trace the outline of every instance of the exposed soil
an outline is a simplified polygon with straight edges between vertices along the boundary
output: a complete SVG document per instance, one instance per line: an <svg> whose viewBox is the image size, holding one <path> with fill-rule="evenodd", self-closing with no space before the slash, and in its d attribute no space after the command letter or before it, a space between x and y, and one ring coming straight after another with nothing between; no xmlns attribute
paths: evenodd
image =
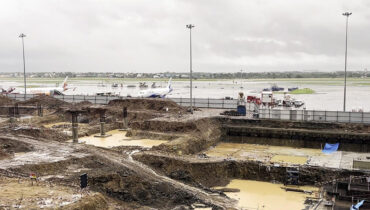
<svg viewBox="0 0 370 210"><path fill-rule="evenodd" d="M65 185L77 187L79 184L79 175L83 173L88 173L90 189L120 200L126 203L136 203L142 206L149 206L164 209L170 209L180 206L190 206L193 202L203 203L209 206L220 207L230 207L234 204L229 199L217 196L212 196L202 190L192 187L187 186L157 174L142 164L132 160L129 156L107 149L99 149L92 146L75 144L59 143L40 138L33 139L29 139L25 136L19 138L20 142L27 142L36 146L34 150L46 155L48 159L40 160L48 162L36 162L32 165L34 155L25 154L28 158L24 164L18 160L16 161L0 163L4 169L13 174L17 174L25 177L31 172L36 173L41 179L45 179L59 185ZM96 206L105 205L102 199L99 205L93 202L85 204ZM9 139L15 140L15 138L9 136ZM84 156L81 154L90 154Z"/></svg>
<svg viewBox="0 0 370 210"><path fill-rule="evenodd" d="M41 127L33 127L25 125L21 125L16 127L8 129L10 132L11 133L17 135L23 135L30 136L34 138L40 138L45 139L51 141L56 141L63 142L69 139L70 139L70 137L64 133L58 132L54 130Z"/></svg>
<svg viewBox="0 0 370 210"><path fill-rule="evenodd" d="M20 102L17 103L20 105L30 105L35 106L38 104L39 104L44 107L46 107L49 109L59 109L60 107L69 105L70 104L66 102L55 98L51 96L41 95L28 100Z"/></svg>
<svg viewBox="0 0 370 210"><path fill-rule="evenodd" d="M33 146L27 143L23 142L16 141L0 137L0 159L3 159L12 155L15 153L20 152L27 152L32 150L33 148Z"/></svg>
<svg viewBox="0 0 370 210"><path fill-rule="evenodd" d="M184 156L180 157L171 155L167 155L150 152L142 152L144 153L135 154L133 158L150 166L159 172L163 173L172 178L196 186L202 185L203 186L210 187L226 185L230 179L242 179L253 180L284 183L286 179L286 167L276 166L269 164L261 163L253 161L217 160L211 161L204 159ZM364 175L366 173L359 171L354 171L328 168L310 167L301 166L303 167L299 167L300 172L299 179L301 185L316 185L320 186L326 182L344 177Z"/></svg>
<svg viewBox="0 0 370 210"><path fill-rule="evenodd" d="M168 99L116 99L118 100L113 100L108 103L108 106L112 106L127 107L128 110L151 110L165 112L168 107L168 112L174 113L181 112L185 112L186 110L184 107L180 106L173 101Z"/></svg>
<svg viewBox="0 0 370 210"><path fill-rule="evenodd" d="M6 105L10 105L15 103L15 100L12 99L6 96L2 95L0 95L0 106Z"/></svg>
<svg viewBox="0 0 370 210"><path fill-rule="evenodd" d="M284 128L302 130L343 130L350 132L368 132L370 126L358 125L311 123L293 123L257 120L240 120L233 121L220 117L211 117L219 114L219 110L198 111L193 115L187 114L186 109L169 100L157 99L128 99L111 101L106 107L106 131L118 128L118 122L123 120L122 107L128 107L128 125L131 130L127 134L136 138L165 139L169 142L147 149L136 146L105 149L83 144L68 143L65 141L71 139L71 115L66 111L71 108L85 111L79 115L79 136L90 135L99 132L100 124L99 114L90 102L72 104L47 96L39 96L24 102L19 102L20 105L35 105L40 104L45 108L44 117L34 117L27 121L3 124L0 130L0 169L0 185L15 177L27 177L30 172L36 173L40 180L40 194L51 191L47 188L60 189L62 197L75 193L79 188L81 174L88 173L89 194L83 199L75 200L62 207L66 209L191 209L194 203L217 209L234 209L235 200L229 199L220 191L211 190L212 186L226 185L233 178L283 182L286 178L286 167L250 160L246 161L208 158L201 152L222 141L223 123L234 125L242 124L254 128L263 127L279 129ZM351 175L363 175L362 171L328 169L323 167L305 167L301 169L300 181L305 184L319 184L326 181ZM17 204L22 193L23 188L11 194L15 195L6 204ZM14 103L14 101L0 98L0 103ZM28 203L25 208L34 208L34 203ZM61 207L55 202L53 207ZM15 157L14 153L20 153Z"/></svg>
<svg viewBox="0 0 370 210"><path fill-rule="evenodd" d="M130 127L133 129L160 132L166 133L183 134L178 138L173 140L168 143L157 146L152 148L154 150L159 150L165 152L169 152L179 154L193 154L201 151L213 145L217 144L220 140L221 133L220 124L219 120L216 118L212 119L207 118L194 121L174 122L170 121L158 120L136 121L132 123Z"/></svg>

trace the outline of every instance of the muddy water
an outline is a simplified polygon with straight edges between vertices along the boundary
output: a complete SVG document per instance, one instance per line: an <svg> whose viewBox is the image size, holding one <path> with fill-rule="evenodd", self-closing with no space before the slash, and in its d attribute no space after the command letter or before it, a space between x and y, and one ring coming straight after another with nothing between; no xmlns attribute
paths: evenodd
<svg viewBox="0 0 370 210"><path fill-rule="evenodd" d="M106 133L111 135L111 136L103 138L97 137L93 137L98 134L95 134L90 136L79 138L79 143L84 143L100 147L110 148L120 146L138 146L148 148L159 145L163 143L167 142L167 140L163 140L141 139L134 139L130 137L126 137L126 131L113 130Z"/></svg>
<svg viewBox="0 0 370 210"><path fill-rule="evenodd" d="M296 148L281 146L273 146L263 145L249 144L227 143L220 143L213 148L212 148L207 151L206 154L211 157L216 157L229 158L249 160L255 160L269 162L287 164L296 164L300 165L302 164L306 164L310 157L315 156L323 156L321 150L317 149L300 148Z"/></svg>
<svg viewBox="0 0 370 210"><path fill-rule="evenodd" d="M281 184L276 184L264 182L234 179L225 187L230 188L235 188L240 189L240 192L232 193L225 193L230 197L238 200L238 208L251 209L278 210L299 210L304 208L304 202L306 197L311 197L315 194L308 194L297 192L288 192L280 188L284 186ZM314 187L305 186L299 188L307 191L313 191L317 192L319 190Z"/></svg>
<svg viewBox="0 0 370 210"><path fill-rule="evenodd" d="M47 128L52 128L53 126L66 125L71 125L71 123L67 122L59 122L57 123L47 124L43 126Z"/></svg>

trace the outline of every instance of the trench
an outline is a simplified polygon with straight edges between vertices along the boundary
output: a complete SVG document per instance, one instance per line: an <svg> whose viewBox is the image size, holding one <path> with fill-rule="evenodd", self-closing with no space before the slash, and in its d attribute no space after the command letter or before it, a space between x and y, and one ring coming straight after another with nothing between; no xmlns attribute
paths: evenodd
<svg viewBox="0 0 370 210"><path fill-rule="evenodd" d="M185 155L171 154L165 154L158 151L147 151L134 154L132 158L149 166L158 173L190 185L206 189L213 190L218 186L235 187L239 189L240 193L226 192L228 196L239 200L238 207L243 208L247 207L260 208L259 204L254 203L247 199L243 199L240 195L247 195L253 197L253 191L266 184L275 184L270 186L273 189L277 187L276 183L291 185L290 174L293 170L299 174L297 181L293 184L299 187L314 186L317 191L324 184L333 180L347 178L351 176L362 176L369 173L365 170L353 170L352 161L356 158L368 158L367 143L370 139L367 126L353 125L311 123L306 124L301 122L282 126L283 122L265 122L260 120L256 122L252 120L244 124L238 119L234 121L219 118L221 135L210 146L204 147ZM325 143L335 143L340 142L340 150L329 155L321 153L322 148ZM251 186L257 180L257 188L246 190L234 183L240 181L239 185ZM277 190L271 190L271 195L264 194L264 196L276 196L280 194ZM304 201L299 195L292 200L299 200L301 205ZM271 205L278 204L279 199L273 204L269 203L270 208L265 205L266 209L273 209ZM319 198L318 191L315 198ZM253 206L246 206L248 202Z"/></svg>
<svg viewBox="0 0 370 210"><path fill-rule="evenodd" d="M9 144L7 154L26 151L21 160L22 154L14 155L13 161L8 163L9 167L19 164L19 160L28 161L29 155L47 154L48 160L36 161L23 167L11 168L12 172L26 174L30 171L37 171L43 178L65 184L79 185L79 174L88 172L90 189L115 200L133 204L135 208L143 207L164 209L206 207L217 209L248 208L269 209L280 202L294 201L290 209L301 208L307 195L299 192L289 192L281 188L293 185L295 190L317 191L318 187L331 180L366 175L365 170L354 170L351 161L355 158L366 158L369 128L363 125L307 122L288 122L269 120L251 120L220 117L183 120L177 110L171 115L163 111L163 107L157 107L164 113L148 113L147 109L128 113L130 136L126 136L125 132L114 130L118 127L115 123L122 108L119 102L114 108L108 109L107 130L112 136L104 138L94 137L99 127L96 113L90 111L83 116L88 123L80 124L81 133L78 144L65 143L66 135L61 135L63 130L72 128L69 123L57 123L51 124L54 120L39 122L45 128L37 129L18 129L11 134L33 136L33 140L23 139L22 142L31 142L33 147ZM340 150L330 156L321 154L322 143L340 142ZM273 203L260 199L267 196ZM54 157L55 161L50 162L49 156ZM318 194L310 194L309 196L317 198ZM268 192L259 192L261 188ZM58 135L52 132L58 130Z"/></svg>

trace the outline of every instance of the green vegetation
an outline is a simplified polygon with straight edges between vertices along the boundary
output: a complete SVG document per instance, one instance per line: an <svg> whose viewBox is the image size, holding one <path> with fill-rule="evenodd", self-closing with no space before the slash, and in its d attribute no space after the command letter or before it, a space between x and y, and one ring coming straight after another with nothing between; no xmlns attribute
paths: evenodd
<svg viewBox="0 0 370 210"><path fill-rule="evenodd" d="M290 83L294 86L318 85L333 86L343 86L344 82L344 78L277 78L273 79L263 78L248 78L242 79L243 82L267 82L273 84L278 84L278 86L280 82L286 83ZM73 77L68 80L70 84L77 84L82 82L101 83L108 83L106 84L116 83L120 84L121 83L133 82L137 83L142 82L167 82L169 78L137 78L97 77ZM35 85L35 87L40 84L48 84L49 86L59 84L59 85L63 82L64 78L62 77L48 78L32 77L34 78L27 78L27 83L32 86ZM365 78L347 78L347 86L370 86L370 77ZM239 83L241 79L208 78L194 78L194 81L201 82L228 81L234 81ZM23 78L19 77L0 77L0 82L18 82L23 83ZM173 78L173 82L182 81L189 81L189 78Z"/></svg>
<svg viewBox="0 0 370 210"><path fill-rule="evenodd" d="M42 86L36 85L27 85L27 88L39 88ZM24 86L16 86L19 88L24 88Z"/></svg>
<svg viewBox="0 0 370 210"><path fill-rule="evenodd" d="M297 89L289 92L284 92L280 91L272 92L275 94L282 94L286 93L291 94L314 94L315 92L315 91L309 88L305 88L301 89Z"/></svg>
<svg viewBox="0 0 370 210"><path fill-rule="evenodd" d="M115 78L99 77L95 78L89 77L78 77L74 78L69 78L68 81L70 83L77 83L80 81L92 81L96 83L114 83L135 82L167 82L169 78ZM65 78L27 78L27 83L41 83L46 84L44 83L53 84L57 84L57 83L61 84ZM1 77L0 81L6 81L23 82L23 78L15 78ZM195 79L192 81L219 81L224 79ZM172 81L189 81L189 78L173 78Z"/></svg>
<svg viewBox="0 0 370 210"><path fill-rule="evenodd" d="M309 88L304 88L302 89L297 89L290 92L288 93L291 94L311 94L315 93L315 91Z"/></svg>
<svg viewBox="0 0 370 210"><path fill-rule="evenodd" d="M358 83L354 83L354 85L359 86L370 86L370 83L360 82Z"/></svg>

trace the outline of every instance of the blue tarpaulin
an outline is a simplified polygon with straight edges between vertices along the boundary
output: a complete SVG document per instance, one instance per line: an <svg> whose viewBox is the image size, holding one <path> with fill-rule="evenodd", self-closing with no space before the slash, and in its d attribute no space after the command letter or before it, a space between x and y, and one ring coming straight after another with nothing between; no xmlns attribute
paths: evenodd
<svg viewBox="0 0 370 210"><path fill-rule="evenodd" d="M357 205L352 205L350 210L359 210L362 205L363 205L364 201L363 199L362 201L356 204Z"/></svg>
<svg viewBox="0 0 370 210"><path fill-rule="evenodd" d="M330 154L338 150L339 144L339 143L332 144L326 143L324 149L322 151L323 153Z"/></svg>

